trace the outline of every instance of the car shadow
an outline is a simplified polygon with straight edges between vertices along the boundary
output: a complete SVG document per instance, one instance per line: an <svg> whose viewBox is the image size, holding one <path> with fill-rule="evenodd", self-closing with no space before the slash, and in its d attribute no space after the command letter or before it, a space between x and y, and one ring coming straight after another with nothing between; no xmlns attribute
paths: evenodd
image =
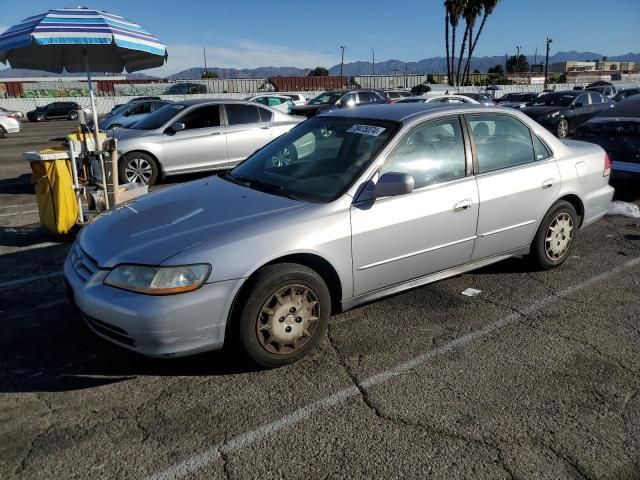
<svg viewBox="0 0 640 480"><path fill-rule="evenodd" d="M38 223L18 226L0 226L0 247L29 247L43 243L49 242L64 243L68 243L72 242L74 238L74 234L61 235L57 235L50 232Z"/></svg>
<svg viewBox="0 0 640 480"><path fill-rule="evenodd" d="M615 188L614 200L633 202L640 200L640 175L630 175L628 176L613 176L610 181L610 185Z"/></svg>
<svg viewBox="0 0 640 480"><path fill-rule="evenodd" d="M17 177L13 178L5 179L0 180L0 194L35 194L34 186L31 183L31 174L22 174Z"/></svg>

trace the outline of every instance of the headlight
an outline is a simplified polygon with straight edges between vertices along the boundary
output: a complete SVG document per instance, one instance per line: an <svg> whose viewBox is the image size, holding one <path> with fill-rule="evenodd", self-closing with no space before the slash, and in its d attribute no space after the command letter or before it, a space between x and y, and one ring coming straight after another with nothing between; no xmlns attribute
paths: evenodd
<svg viewBox="0 0 640 480"><path fill-rule="evenodd" d="M153 295L165 295L183 293L195 290L201 287L208 277L212 267L207 264L192 265L164 267L133 265L120 265L113 269L104 280L105 284L116 288Z"/></svg>

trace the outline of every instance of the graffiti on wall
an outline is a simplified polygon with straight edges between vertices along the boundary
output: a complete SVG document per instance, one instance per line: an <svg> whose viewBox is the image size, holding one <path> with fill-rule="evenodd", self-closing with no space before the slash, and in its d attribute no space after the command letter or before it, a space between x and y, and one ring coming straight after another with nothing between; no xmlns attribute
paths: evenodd
<svg viewBox="0 0 640 480"><path fill-rule="evenodd" d="M145 84L120 84L114 85L114 91L117 96L148 96L171 95L194 94L199 94L208 93L206 84L193 82L181 82L179 83Z"/></svg>
<svg viewBox="0 0 640 480"><path fill-rule="evenodd" d="M86 83L82 82L25 82L23 85L23 98L47 98L70 97L79 97L88 96L88 91Z"/></svg>

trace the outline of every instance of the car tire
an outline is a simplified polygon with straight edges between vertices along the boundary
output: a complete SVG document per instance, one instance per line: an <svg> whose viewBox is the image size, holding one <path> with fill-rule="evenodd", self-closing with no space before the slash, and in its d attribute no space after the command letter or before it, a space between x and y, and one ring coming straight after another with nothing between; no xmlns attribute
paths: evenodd
<svg viewBox="0 0 640 480"><path fill-rule="evenodd" d="M121 184L134 182L139 183L143 183L151 186L161 179L161 173L157 161L151 156L143 152L131 152L122 156L119 161L118 170L119 180Z"/></svg>
<svg viewBox="0 0 640 480"><path fill-rule="evenodd" d="M237 342L244 353L253 363L269 368L274 368L295 362L311 351L323 337L327 327L331 309L331 297L326 284L317 272L305 266L291 263L283 263L264 267L258 271L252 279L238 308L237 329Z"/></svg>
<svg viewBox="0 0 640 480"><path fill-rule="evenodd" d="M7 136L7 132L4 128L4 127L0 125L0 138L5 138Z"/></svg>
<svg viewBox="0 0 640 480"><path fill-rule="evenodd" d="M559 138L563 139L568 137L570 129L570 125L567 119L561 119L558 124L556 133L557 133L558 138Z"/></svg>
<svg viewBox="0 0 640 480"><path fill-rule="evenodd" d="M38 114L36 114L34 118L36 122L42 122L46 120L46 116L44 114L40 113Z"/></svg>
<svg viewBox="0 0 640 480"><path fill-rule="evenodd" d="M536 265L545 270L557 267L563 263L568 257L576 241L579 224L579 218L573 205L566 201L559 201L548 211L539 227L531 247L531 258L535 261Z"/></svg>
<svg viewBox="0 0 640 480"><path fill-rule="evenodd" d="M78 112L76 111L71 111L68 115L68 120L69 120L73 121L78 119Z"/></svg>

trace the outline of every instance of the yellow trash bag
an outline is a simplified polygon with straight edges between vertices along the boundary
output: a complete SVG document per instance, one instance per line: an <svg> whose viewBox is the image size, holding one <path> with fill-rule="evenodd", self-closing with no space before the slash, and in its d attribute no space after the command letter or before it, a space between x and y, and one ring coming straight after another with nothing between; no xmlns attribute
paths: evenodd
<svg viewBox="0 0 640 480"><path fill-rule="evenodd" d="M49 160L30 162L33 174L32 181L35 185L40 221L43 226L53 233L62 234L68 233L77 221L79 212L77 202L73 188L72 173L69 159Z"/></svg>

